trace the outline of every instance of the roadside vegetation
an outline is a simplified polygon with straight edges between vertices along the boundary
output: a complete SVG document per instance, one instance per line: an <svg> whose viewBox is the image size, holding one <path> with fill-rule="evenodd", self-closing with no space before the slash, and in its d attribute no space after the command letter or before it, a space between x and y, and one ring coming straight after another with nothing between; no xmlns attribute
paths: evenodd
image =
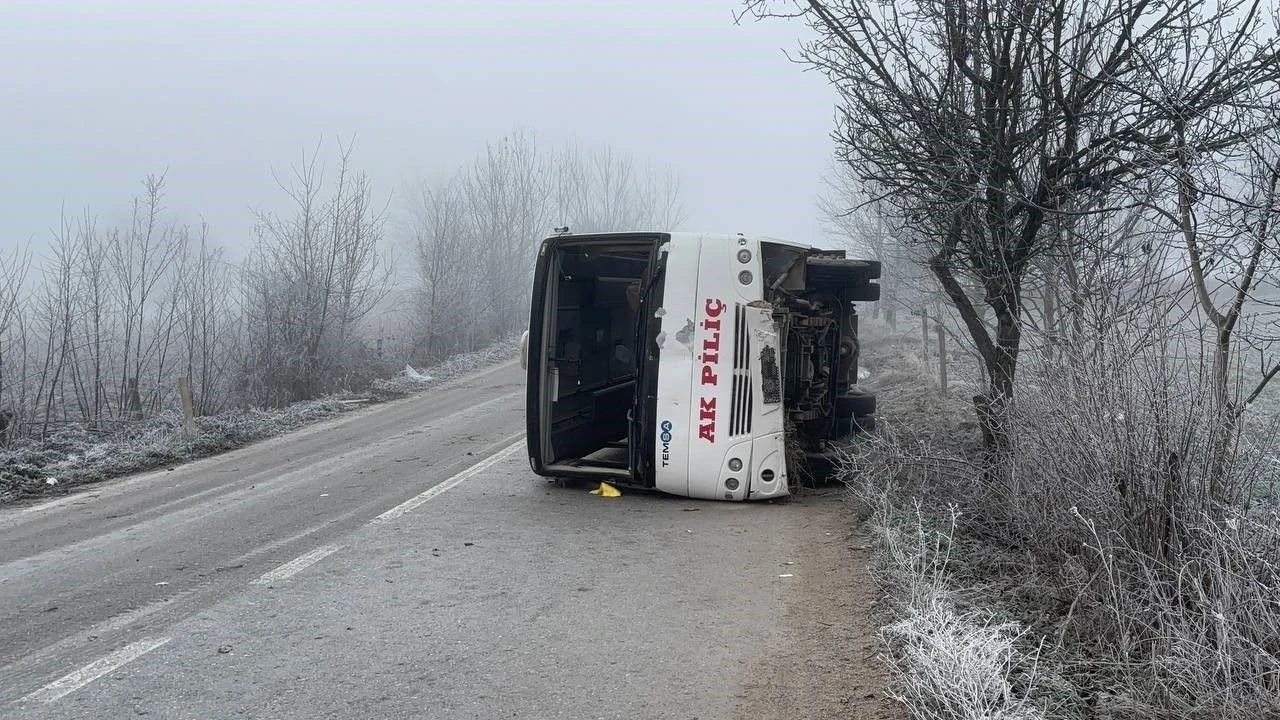
<svg viewBox="0 0 1280 720"><path fill-rule="evenodd" d="M896 283L879 315L905 332L865 333L863 351L879 396L879 430L847 455L846 477L880 537L879 576L889 599L881 635L897 677L892 692L919 718L1255 718L1280 716L1280 481L1276 429L1280 280L1280 48L1277 5L1269 2L1036 2L990 3L747 0L748 14L802 20L813 34L794 54L797 61L828 76L840 99L835 132L839 160L823 207L830 229L860 253L879 258ZM947 387L927 351L935 335L949 345ZM905 334L908 316L926 325Z"/></svg>
<svg viewBox="0 0 1280 720"><path fill-rule="evenodd" d="M143 471L165 467L224 452L377 403L404 398L481 369L515 359L518 350L516 342L508 337L476 352L459 354L421 371L408 366L390 378L376 379L362 392L347 391L282 407L233 410L194 418L189 429L181 412L170 409L134 423L118 425L114 431L102 433L83 423L66 423L45 438L22 438L0 449L0 504L26 498L66 493L76 486Z"/></svg>
<svg viewBox="0 0 1280 720"><path fill-rule="evenodd" d="M255 211L255 229L248 247L219 243L217 228L189 224L166 208L164 175L148 176L123 213L111 208L106 222L87 209L55 220L46 252L11 244L0 250L0 501L208 455L339 413L363 400L386 400L423 387L419 367L438 380L483 358L516 357L510 338L526 324L531 274L539 240L565 224L582 231L678 226L683 216L678 180L609 147L541 147L532 133L518 131L484 148L472 162L437 181L414 182L397 200L375 197L371 178L359 169L353 145L340 143L329 161L319 147L277 178L280 192L267 209Z"/></svg>
<svg viewBox="0 0 1280 720"><path fill-rule="evenodd" d="M1280 520L1277 424L1280 414L1273 392L1252 407L1223 479L1213 475L1215 439L1204 416L1206 385L1182 364L1160 364L1158 357L1097 359L1073 377L1055 363L1030 371L1038 381L1016 397L1006 474L990 475L968 390L978 384L977 364L952 361L962 380L945 394L938 389L933 364L922 357L920 336L871 325L863 344L880 406L878 433L847 449L844 472L855 502L863 509L878 545L875 575L886 595L880 631L886 656L896 671L891 693L919 718L1259 718L1280 714L1280 646ZM1208 495L1228 491L1237 501L1215 505Z"/></svg>

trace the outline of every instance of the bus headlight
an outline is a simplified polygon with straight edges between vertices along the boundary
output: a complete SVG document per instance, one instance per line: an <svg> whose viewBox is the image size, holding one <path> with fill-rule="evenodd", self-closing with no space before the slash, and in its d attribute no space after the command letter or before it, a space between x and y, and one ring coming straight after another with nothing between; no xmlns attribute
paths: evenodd
<svg viewBox="0 0 1280 720"><path fill-rule="evenodd" d="M733 458L728 461L728 466L730 470L736 472L742 469L742 461L737 458Z"/></svg>

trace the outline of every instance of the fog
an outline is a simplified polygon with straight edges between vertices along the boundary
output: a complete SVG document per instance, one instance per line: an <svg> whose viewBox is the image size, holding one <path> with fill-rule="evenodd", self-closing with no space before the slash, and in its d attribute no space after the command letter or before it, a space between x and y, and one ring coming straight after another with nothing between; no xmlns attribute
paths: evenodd
<svg viewBox="0 0 1280 720"><path fill-rule="evenodd" d="M319 143L328 157L337 141L355 138L354 164L370 173L380 197L394 199L410 181L447 176L515 128L535 132L540 143L609 144L645 163L679 173L689 230L757 232L810 241L819 234L814 201L830 159L833 95L822 78L788 61L783 49L796 47L798 23L734 21L734 1L618 3L498 0L488 3L312 2L277 3L223 2L201 6L161 2L52 4L9 0L0 9L0 73L5 111L0 117L0 246L44 245L63 208L75 215L87 207L108 222L121 217L145 174L167 172L167 209L184 222L209 221L214 242L234 247L249 239L253 208L271 209L283 200L271 173L284 171Z"/></svg>

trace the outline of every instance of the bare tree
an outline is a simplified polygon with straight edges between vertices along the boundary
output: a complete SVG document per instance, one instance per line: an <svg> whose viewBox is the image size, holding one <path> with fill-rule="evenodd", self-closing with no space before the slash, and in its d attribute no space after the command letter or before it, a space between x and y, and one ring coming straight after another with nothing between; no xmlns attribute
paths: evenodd
<svg viewBox="0 0 1280 720"><path fill-rule="evenodd" d="M677 173L669 170L661 173L649 168L645 173L642 194L644 205L647 210L647 215L637 227L646 227L661 228L665 230L680 230L688 219L688 210L684 203L681 191L681 181Z"/></svg>
<svg viewBox="0 0 1280 720"><path fill-rule="evenodd" d="M540 151L532 133L518 132L487 148L478 159L445 184L421 185L412 199L408 228L417 261L417 296L422 327L416 328L427 359L433 360L459 349L472 349L521 328L527 318L530 282L538 242L555 222L579 232L677 228L684 220L678 177L659 173L608 147L586 150L572 144L548 155Z"/></svg>
<svg viewBox="0 0 1280 720"><path fill-rule="evenodd" d="M1022 336L1027 283L1037 258L1058 245L1065 235L1053 232L1052 218L1076 213L1080 196L1138 183L1157 168L1171 164L1179 151L1177 129L1183 118L1232 112L1240 99L1260 88L1273 93L1280 71L1275 38L1260 35L1259 3L1174 0L1155 2L1045 0L1007 3L932 0L889 4L866 0L746 1L746 7L757 15L802 17L818 35L800 50L801 61L826 73L842 97L836 139L841 157L928 249L928 264L963 321L987 369L989 387L976 399L988 448L1005 446L1004 408L1013 391ZM1243 119L1218 136L1197 138L1197 151L1230 146L1275 121L1251 124ZM1216 48L1204 65L1157 62L1183 46ZM982 320L982 303L994 313L994 329ZM966 276L978 292L966 289Z"/></svg>
<svg viewBox="0 0 1280 720"><path fill-rule="evenodd" d="M201 223L198 241L189 245L178 263L176 275L177 283L175 298L178 304L178 322L185 357L184 370L192 385L194 412L198 415L215 413L223 407L226 400L225 386L231 371L229 349L235 341L232 311L230 303L233 277L229 267L223 259L223 249L210 246L208 224Z"/></svg>
<svg viewBox="0 0 1280 720"><path fill-rule="evenodd" d="M14 432L12 427L18 418L17 399L11 387L15 380L11 378L16 367L20 369L24 362L16 358L26 353L17 337L21 319L23 290L31 263L31 254L27 248L16 248L10 252L0 252L0 411L4 418L4 427L0 432L0 443L5 440Z"/></svg>
<svg viewBox="0 0 1280 720"><path fill-rule="evenodd" d="M1280 337L1280 319L1275 308L1280 279L1280 197L1277 193L1280 180L1280 139L1265 138L1234 153L1198 154L1189 149L1180 153L1172 174L1176 189L1174 206L1164 213L1176 230L1185 250L1185 265L1201 320L1209 335L1209 353L1212 358L1211 391L1215 433L1213 479L1221 481L1233 454L1242 415L1280 372L1280 359L1273 348ZM1210 495L1216 500L1232 500L1224 486L1214 486ZM1251 372L1242 367L1245 350L1255 357L1246 360L1257 368Z"/></svg>
<svg viewBox="0 0 1280 720"><path fill-rule="evenodd" d="M887 208L871 199L850 167L840 163L825 178L825 189L818 199L818 208L823 230L834 242L861 257L877 260L882 264L880 301L872 307L873 317L879 317L882 310L889 325L896 325L896 314L900 310L918 314L921 308L935 303L941 295L938 285L921 267L923 263L914 243L904 237L911 231L896 223L885 213Z"/></svg>
<svg viewBox="0 0 1280 720"><path fill-rule="evenodd" d="M436 361L469 345L467 338L474 335L476 319L471 311L478 301L475 279L479 271L480 254L471 215L468 211L464 178L456 176L449 181L433 187L422 182L410 210L410 225L418 277L416 300L421 326L416 329L423 360Z"/></svg>
<svg viewBox="0 0 1280 720"><path fill-rule="evenodd" d="M74 362L74 331L79 300L76 290L75 275L80 244L76 242L71 223L64 217L54 241L51 260L44 267L44 280L37 303L36 316L44 335L43 366L35 395L42 423L41 434L47 434L50 423L58 419L66 409L65 375Z"/></svg>
<svg viewBox="0 0 1280 720"><path fill-rule="evenodd" d="M143 195L133 198L130 225L122 232L115 230L107 240L109 247L107 262L115 281L114 285L122 318L123 347L120 359L119 402L118 413L140 417L143 411L140 385L145 369L157 350L157 327L148 328L149 321L154 323L153 312L158 288L182 250L184 238L173 224L165 221L163 203L165 179L163 175L150 175L145 179Z"/></svg>
<svg viewBox="0 0 1280 720"><path fill-rule="evenodd" d="M486 337L497 337L514 331L524 323L529 299L527 289L532 276L532 263L538 237L546 232L548 224L545 165L538 152L536 139L532 133L517 132L488 147L464 175L463 187L470 216L469 221L481 249L478 284L483 290L484 305L475 309L482 316Z"/></svg>
<svg viewBox="0 0 1280 720"><path fill-rule="evenodd" d="M680 198L678 177L671 174L663 175L608 146L585 151L575 144L569 143L551 157L549 172L554 217L557 223L571 227L574 231L591 232L649 229L674 230L685 221L685 211Z"/></svg>
<svg viewBox="0 0 1280 720"><path fill-rule="evenodd" d="M279 183L294 205L290 215L259 212L254 255L244 268L243 283L249 346L245 370L257 377L256 386L261 399L276 403L310 398L329 388L341 373L341 364L356 342L358 325L386 294L390 269L381 251L384 209L374 206L370 178L351 167L352 144L339 147L338 165L331 194L324 198L325 182L317 151L293 169L293 178Z"/></svg>
<svg viewBox="0 0 1280 720"><path fill-rule="evenodd" d="M80 260L76 272L83 312L79 329L80 343L84 351L88 355L83 384L89 385L83 392L82 407L85 416L96 423L116 410L110 399L113 372L110 365L115 321L112 304L115 288L108 262L109 245L102 240L95 219L86 211L79 221L78 243Z"/></svg>

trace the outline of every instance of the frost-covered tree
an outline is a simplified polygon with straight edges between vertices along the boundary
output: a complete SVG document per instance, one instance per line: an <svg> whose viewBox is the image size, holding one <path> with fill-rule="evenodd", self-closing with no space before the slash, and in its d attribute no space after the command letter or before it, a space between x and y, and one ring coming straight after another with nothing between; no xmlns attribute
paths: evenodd
<svg viewBox="0 0 1280 720"><path fill-rule="evenodd" d="M250 378L251 393L268 402L279 403L311 398L334 387L354 346L358 343L357 326L386 294L390 272L382 251L384 209L375 204L370 178L351 166L351 145L341 146L332 182L327 185L317 151L293 169L292 177L279 184L293 206L287 215L259 212L253 253L242 272L246 353L243 370Z"/></svg>
<svg viewBox="0 0 1280 720"><path fill-rule="evenodd" d="M445 183L421 184L414 192L408 210L408 231L417 267L415 299L419 309L418 354L432 361L450 352L472 349L523 327L527 321L530 284L539 241L555 226L568 226L575 232L677 229L684 219L678 179L672 174L663 174L608 146L588 149L570 143L551 153L540 150L533 133L517 132L486 148L478 158Z"/></svg>
<svg viewBox="0 0 1280 720"><path fill-rule="evenodd" d="M798 60L828 75L840 98L835 138L839 156L906 227L969 333L985 367L989 387L976 399L988 447L1000 450L1005 445L1004 410L1013 392L1023 335L1028 291L1038 259L1075 235L1061 232L1055 219L1097 210L1080 206L1105 191L1136 186L1186 151L1207 152L1237 144L1277 122L1249 111L1259 96L1274 95L1280 71L1276 34L1264 26L1260 2L1027 0L1016 2L933 0L888 3L871 0L747 0L746 7L758 16L788 16L805 20L816 36L801 47ZM1214 117L1219 132L1184 139L1179 130L1187 118ZM995 316L992 325L983 320L983 305Z"/></svg>

